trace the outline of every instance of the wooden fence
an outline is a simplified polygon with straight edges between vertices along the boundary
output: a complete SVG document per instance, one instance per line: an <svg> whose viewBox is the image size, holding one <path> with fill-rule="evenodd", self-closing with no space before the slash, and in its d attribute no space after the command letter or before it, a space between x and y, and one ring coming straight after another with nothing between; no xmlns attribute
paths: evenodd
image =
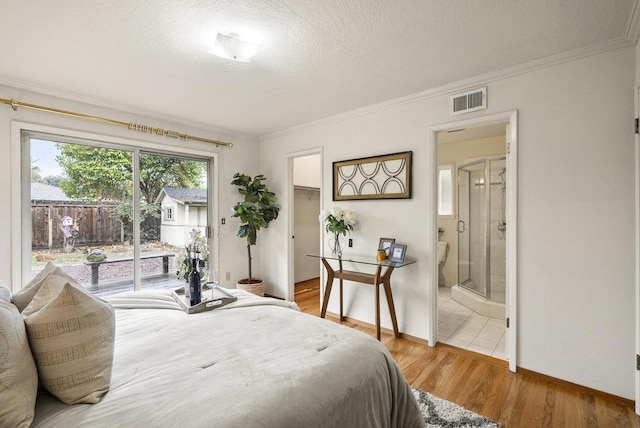
<svg viewBox="0 0 640 428"><path fill-rule="evenodd" d="M132 225L123 225L116 215L114 206L106 205L35 205L31 207L32 229L32 249L55 248L62 248L64 241L64 235L60 228L61 220L66 217L72 218L76 224L77 230L75 246L98 246L119 243L128 238ZM159 239L160 231L160 219L152 217L146 217L141 226L147 239Z"/></svg>

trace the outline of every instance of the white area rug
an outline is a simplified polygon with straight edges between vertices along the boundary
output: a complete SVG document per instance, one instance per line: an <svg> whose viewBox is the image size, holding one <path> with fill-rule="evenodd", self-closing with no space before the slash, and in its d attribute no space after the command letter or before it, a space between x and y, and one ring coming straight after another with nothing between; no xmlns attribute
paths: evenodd
<svg viewBox="0 0 640 428"><path fill-rule="evenodd" d="M431 428L440 427L451 428L455 427L474 428L498 428L502 425L456 404L437 397L431 394L412 387L413 393L418 402L426 424Z"/></svg>

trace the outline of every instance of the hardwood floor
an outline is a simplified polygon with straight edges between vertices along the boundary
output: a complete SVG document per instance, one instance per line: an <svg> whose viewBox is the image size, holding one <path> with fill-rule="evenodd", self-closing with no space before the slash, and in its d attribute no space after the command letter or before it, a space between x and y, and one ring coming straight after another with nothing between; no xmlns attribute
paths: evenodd
<svg viewBox="0 0 640 428"><path fill-rule="evenodd" d="M383 330L381 341L390 352L411 385L458 404L500 423L505 427L640 427L640 416L635 414L632 404L628 401L590 391L581 387L552 380L530 373L512 373L499 360L440 344L433 348L413 340L394 338L393 334ZM295 301L303 312L319 317L319 279L296 284ZM344 320L343 324L375 337L375 327ZM337 316L326 318L338 323Z"/></svg>

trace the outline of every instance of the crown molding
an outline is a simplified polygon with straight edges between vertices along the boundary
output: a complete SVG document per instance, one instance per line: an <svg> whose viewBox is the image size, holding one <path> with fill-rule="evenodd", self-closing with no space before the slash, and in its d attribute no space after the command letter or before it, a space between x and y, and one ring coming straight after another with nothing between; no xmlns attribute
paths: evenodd
<svg viewBox="0 0 640 428"><path fill-rule="evenodd" d="M635 45L635 42L626 37L622 37L601 43L519 64L515 66L457 81L401 97L396 98L357 109L324 118L304 124L259 136L259 141L264 142L280 138L323 125L342 121L388 109L425 100L431 98L455 93L470 88L483 85L544 69L607 52ZM639 30L634 28L640 26L636 25L637 19L631 21L627 33ZM631 22L635 22L632 29Z"/></svg>
<svg viewBox="0 0 640 428"><path fill-rule="evenodd" d="M632 9L627 25L625 29L625 38L636 45L640 36L640 11L639 9L638 0L635 0Z"/></svg>
<svg viewBox="0 0 640 428"><path fill-rule="evenodd" d="M88 96L37 85L26 82L0 77L0 86L33 92L37 94L44 95L81 103L101 108L105 108L121 112L144 117L149 119L197 129L213 133L220 139L232 140L241 137L257 141L257 136L252 134L248 134L233 130L214 126L201 122L193 121L151 111L137 108L127 105L110 102L103 99ZM19 100L17 101L30 102L29 100Z"/></svg>

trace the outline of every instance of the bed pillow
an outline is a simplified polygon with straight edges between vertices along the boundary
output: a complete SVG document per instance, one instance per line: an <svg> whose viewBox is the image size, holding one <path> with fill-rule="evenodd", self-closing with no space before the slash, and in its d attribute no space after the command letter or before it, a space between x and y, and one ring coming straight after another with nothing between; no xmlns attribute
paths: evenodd
<svg viewBox="0 0 640 428"><path fill-rule="evenodd" d="M44 268L37 274L19 291L13 295L13 302L20 312L24 310L37 292L45 279L56 269L56 265L49 261Z"/></svg>
<svg viewBox="0 0 640 428"><path fill-rule="evenodd" d="M44 281L38 292L22 313L39 376L41 385L65 404L90 403L97 403L109 389L110 384L114 351L115 327L115 314L111 305L95 297L80 287L65 283L59 290L55 282Z"/></svg>
<svg viewBox="0 0 640 428"><path fill-rule="evenodd" d="M38 379L36 367L31 353L23 319L16 307L10 303L0 301L0 404L0 426L7 427L29 427L33 419L37 393Z"/></svg>
<svg viewBox="0 0 640 428"><path fill-rule="evenodd" d="M11 290L4 282L0 280L0 301L8 303L12 303L12 297Z"/></svg>

